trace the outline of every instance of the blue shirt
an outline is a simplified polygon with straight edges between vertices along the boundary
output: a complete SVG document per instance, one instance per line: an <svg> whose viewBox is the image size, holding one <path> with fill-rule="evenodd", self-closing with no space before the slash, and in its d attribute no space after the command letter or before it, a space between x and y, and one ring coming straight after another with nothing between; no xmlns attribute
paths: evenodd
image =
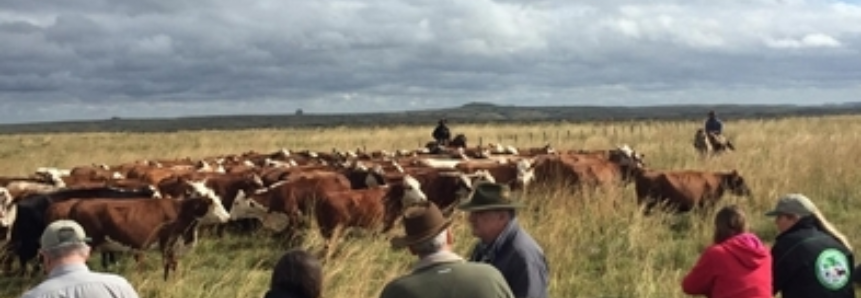
<svg viewBox="0 0 861 298"><path fill-rule="evenodd" d="M544 298L548 297L549 276L547 263L542 249L532 237L518 225L517 219L513 218L493 243L489 244L478 243L471 254L470 261L488 263L497 268L505 278L515 297L520 298Z"/></svg>
<svg viewBox="0 0 861 298"><path fill-rule="evenodd" d="M26 292L21 298L139 298L138 294L128 281L119 275L91 272L85 264L69 264L55 267L49 274L48 278L34 288Z"/></svg>
<svg viewBox="0 0 861 298"><path fill-rule="evenodd" d="M722 121L716 118L709 118L705 123L705 129L706 133L710 133L715 132L713 133L721 134L722 132L722 128L723 126Z"/></svg>

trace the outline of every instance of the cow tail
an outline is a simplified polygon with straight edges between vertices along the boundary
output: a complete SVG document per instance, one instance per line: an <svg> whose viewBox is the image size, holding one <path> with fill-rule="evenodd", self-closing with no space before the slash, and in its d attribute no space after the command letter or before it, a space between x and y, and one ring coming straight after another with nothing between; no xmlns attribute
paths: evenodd
<svg viewBox="0 0 861 298"><path fill-rule="evenodd" d="M820 211L816 210L813 212L813 216L815 217L818 228L830 235L845 246L848 250L853 251L852 247L850 243L847 239L845 235L838 231L824 216Z"/></svg>

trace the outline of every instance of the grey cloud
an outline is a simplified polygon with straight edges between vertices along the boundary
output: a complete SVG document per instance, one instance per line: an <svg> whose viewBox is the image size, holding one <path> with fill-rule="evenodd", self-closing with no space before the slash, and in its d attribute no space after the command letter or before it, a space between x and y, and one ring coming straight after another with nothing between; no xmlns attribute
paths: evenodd
<svg viewBox="0 0 861 298"><path fill-rule="evenodd" d="M357 2L339 1L100 1L24 1L0 0L0 40L9 41L0 44L0 106L33 101L57 107L34 114L53 118L55 111L82 105L94 105L91 115L151 113L158 115L223 111L218 108L202 108L209 104L231 111L259 112L278 107L291 110L302 106L323 111L389 110L436 107L480 100L508 103L605 103L684 100L682 94L695 98L737 97L747 101L771 101L786 98L805 103L804 97L776 95L797 88L817 89L837 99L854 88L861 77L861 59L857 59L861 37L861 5L820 1L697 1L663 0L657 2L603 1L430 1L426 0ZM251 104L231 106L237 100L248 100Z"/></svg>

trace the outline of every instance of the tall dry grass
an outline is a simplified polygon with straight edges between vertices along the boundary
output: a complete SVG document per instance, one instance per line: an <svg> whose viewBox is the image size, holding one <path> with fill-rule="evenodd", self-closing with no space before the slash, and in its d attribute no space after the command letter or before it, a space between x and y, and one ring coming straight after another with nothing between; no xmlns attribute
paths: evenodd
<svg viewBox="0 0 861 298"><path fill-rule="evenodd" d="M749 199L727 197L724 203L738 203L747 211L754 231L770 244L776 234L773 224L760 214L772 206L777 196L789 192L801 192L814 199L828 218L858 246L861 223L853 218L861 204L858 182L861 175L861 153L858 149L861 117L839 117L727 122L727 132L736 143L738 152L705 161L695 154L691 144L693 131L700 123L581 124L535 125L451 125L455 133L465 133L474 145L480 135L485 142L515 143L519 146L539 146L548 141L557 148L606 148L625 143L646 154L649 167L660 169L739 170L752 187L755 195ZM710 240L712 214L642 217L636 209L632 186L619 190L574 196L561 189L534 190L522 196L530 206L520 214L520 222L544 248L551 271L551 297L684 297L680 290L680 280ZM411 148L428 139L432 126L420 128L397 126L370 130L334 129L183 132L167 134L86 134L7 136L0 137L0 167L6 175L30 174L37 166L71 166L95 163L111 164L146 158L197 157L254 150L267 153L281 147L327 151L333 148L352 148L365 146L369 150L380 149ZM162 281L157 254L148 255L148 270L136 273L127 257L118 271L129 278L143 297L168 298L263 297L272 267L286 247L278 240L259 233L254 235L235 235L220 239L205 238L192 253L181 260L179 273L166 282ZM335 258L325 264L325 298L376 297L386 282L406 272L415 259L406 252L390 250L384 238L352 237L342 243ZM0 297L16 297L39 281L4 277L0 282ZM466 256L474 241L460 216L454 226L457 252ZM312 232L303 247L319 249L321 240Z"/></svg>

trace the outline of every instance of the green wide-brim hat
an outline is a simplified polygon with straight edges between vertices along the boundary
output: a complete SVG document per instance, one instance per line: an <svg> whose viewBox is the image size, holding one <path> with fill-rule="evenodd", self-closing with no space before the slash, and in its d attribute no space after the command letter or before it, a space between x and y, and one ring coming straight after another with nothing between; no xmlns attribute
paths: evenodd
<svg viewBox="0 0 861 298"><path fill-rule="evenodd" d="M458 209L469 212L476 211L507 209L517 209L523 207L523 204L515 201L511 195L511 190L507 185L487 182L480 182L475 185L475 190L468 201L458 205Z"/></svg>

